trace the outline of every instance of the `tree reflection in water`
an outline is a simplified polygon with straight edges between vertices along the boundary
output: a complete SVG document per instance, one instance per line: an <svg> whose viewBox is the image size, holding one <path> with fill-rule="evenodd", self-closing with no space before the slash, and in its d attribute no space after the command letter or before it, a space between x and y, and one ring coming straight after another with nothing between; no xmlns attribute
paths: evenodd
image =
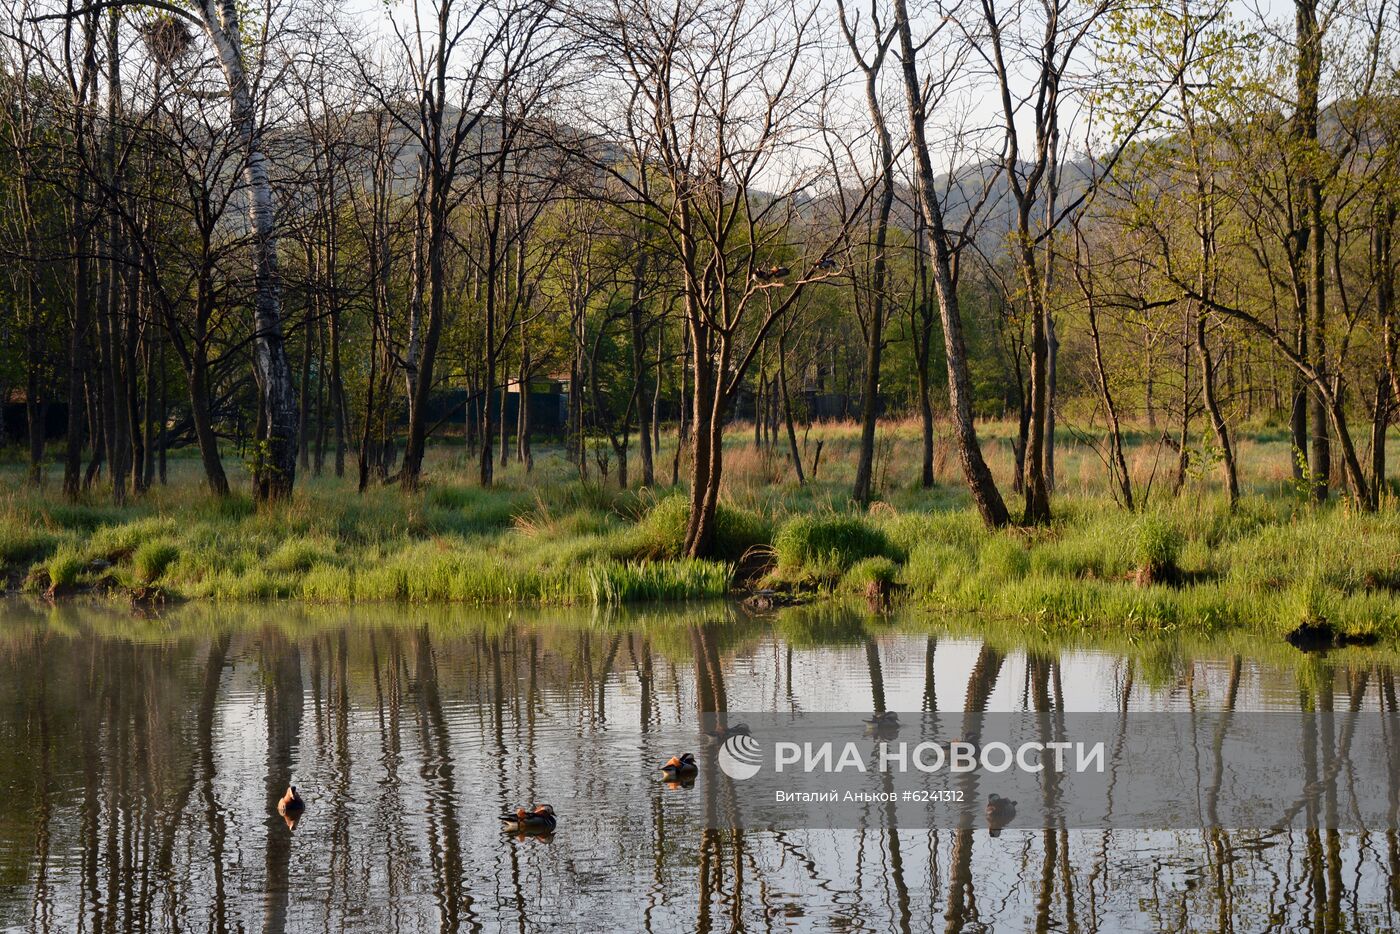
<svg viewBox="0 0 1400 934"><path fill-rule="evenodd" d="M182 609L166 620L136 621L115 611L6 604L0 611L0 821L0 930L213 931L554 929L731 931L791 925L909 931L1186 929L1342 931L1394 926L1400 888L1400 841L1395 833L1092 832L1014 824L992 837L984 822L936 831L896 826L894 806L871 807L864 831L744 832L741 800L697 732L698 715L760 709L961 712L963 738L976 741L983 711L1036 710L1046 737L1062 735L1065 709L1254 710L1262 707L1337 710L1336 731L1304 738L1297 806L1315 829L1344 804L1333 781L1309 797L1301 783L1328 778L1359 717L1397 705L1389 657L1344 652L1325 659L1207 644L1096 651L1044 642L1028 643L829 612L755 620L728 606L600 618L588 613L512 616L474 611ZM503 806L554 804L561 822L553 841L503 836L495 818ZM1212 815L1226 772L1219 735L1197 751L1204 813ZM700 754L702 774L693 787L669 787L653 778L658 762L686 750ZM294 777L309 807L292 830L274 804ZM997 789L968 775L962 788L979 801ZM1041 790L1051 804L1060 789L1048 780Z"/></svg>

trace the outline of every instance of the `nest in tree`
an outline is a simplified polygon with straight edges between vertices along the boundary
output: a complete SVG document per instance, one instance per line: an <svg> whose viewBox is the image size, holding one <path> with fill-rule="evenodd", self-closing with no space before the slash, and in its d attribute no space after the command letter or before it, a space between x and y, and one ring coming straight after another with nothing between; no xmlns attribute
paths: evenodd
<svg viewBox="0 0 1400 934"><path fill-rule="evenodd" d="M157 17L140 25L138 29L151 57L160 64L168 66L184 58L189 52L193 44L193 38L188 24L183 20L172 15Z"/></svg>

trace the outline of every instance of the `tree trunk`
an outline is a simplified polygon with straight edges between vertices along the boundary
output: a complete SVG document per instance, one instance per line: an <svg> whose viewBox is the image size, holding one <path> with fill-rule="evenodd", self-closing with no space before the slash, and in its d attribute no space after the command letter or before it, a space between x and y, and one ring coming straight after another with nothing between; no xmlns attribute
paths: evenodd
<svg viewBox="0 0 1400 934"><path fill-rule="evenodd" d="M74 258L73 266L74 288L73 316L69 336L68 410L65 453L64 493L69 500L76 500L80 494L83 481L82 464L86 419L85 377L88 353L88 333L91 326L92 297L89 256L89 242L84 217L86 213L87 185L80 177L73 200L70 242Z"/></svg>
<svg viewBox="0 0 1400 934"><path fill-rule="evenodd" d="M330 388L332 416L334 420L334 468L337 479L344 477L349 431L349 419L341 363L340 309L333 288L328 328L330 348Z"/></svg>
<svg viewBox="0 0 1400 934"><path fill-rule="evenodd" d="M1318 141L1319 98L1323 50L1316 0L1295 0L1296 88L1294 135L1305 151L1301 157L1302 176L1299 180L1300 204L1306 230L1307 301L1303 329L1307 336L1311 364L1325 383L1327 376L1327 359L1325 337L1326 293L1326 255L1325 232L1322 216L1322 183L1311 164ZM1308 467L1314 500L1321 502L1329 497L1331 453L1327 428L1329 404L1315 389L1308 394L1312 434L1308 448Z"/></svg>
<svg viewBox="0 0 1400 934"><path fill-rule="evenodd" d="M257 113L245 68L242 46L242 28L234 2L225 0L221 11L215 0L201 0L200 9L205 29L216 48L229 90L232 127L244 150L244 182L246 186L249 223L253 234L255 303L253 335L254 374L260 393L267 430L266 447L260 454L254 491L261 502L289 497L295 480L297 449L297 401L282 330L280 283L274 192L257 122Z"/></svg>
<svg viewBox="0 0 1400 934"><path fill-rule="evenodd" d="M691 337L694 384L693 426L691 431L692 451L692 470L689 514L683 552L690 557L707 557L713 554L718 491L722 473L723 390L721 384L727 373L728 357L724 336L713 334L704 322L700 310L695 307L696 297L688 295L686 316Z"/></svg>
<svg viewBox="0 0 1400 934"><path fill-rule="evenodd" d="M1189 429L1191 417L1189 322L1190 318L1189 311L1183 310L1183 330L1181 342L1182 358L1182 382L1180 430L1177 442L1178 465L1173 487L1173 496L1178 495L1184 487L1189 465L1189 454L1190 440Z"/></svg>
<svg viewBox="0 0 1400 934"><path fill-rule="evenodd" d="M911 318L911 330L914 342L915 364L921 422L922 458L921 484L924 489L931 489L934 485L935 426L931 392L930 358L932 347L933 313L927 278L922 223L916 218L915 258L915 285L913 297L914 313Z"/></svg>
<svg viewBox="0 0 1400 934"><path fill-rule="evenodd" d="M1032 330L1029 381L1029 428L1025 452L1024 481L1025 508L1022 521L1027 524L1043 524L1050 522L1050 505L1048 487L1044 471L1045 459L1045 436L1049 403L1048 374L1048 342L1043 302L1032 302L1031 314ZM1029 269L1033 279L1033 265Z"/></svg>
<svg viewBox="0 0 1400 934"><path fill-rule="evenodd" d="M916 70L916 54L905 0L895 0L894 13L900 41L904 89L908 108L910 135L916 157L919 205L924 217L932 249L932 267L943 330L948 371L950 411L954 424L963 472L984 523L993 528L1004 526L1009 520L1007 509L983 456L973 420L971 389L960 307L952 272L952 251L949 237L945 229L925 129L926 112L922 86Z"/></svg>
<svg viewBox="0 0 1400 934"><path fill-rule="evenodd" d="M1378 508L1380 496L1386 482L1386 434L1390 423L1393 403L1392 389L1389 376L1385 373L1381 373L1376 380L1371 437L1371 466L1370 505L1372 509Z"/></svg>
<svg viewBox="0 0 1400 934"><path fill-rule="evenodd" d="M879 102L876 69L868 69L866 75L867 106L879 139L881 159L881 192L876 214L875 253L872 275L872 295L870 319L866 326L866 353L862 401L860 446L852 497L860 505L867 505L872 497L874 452L879 404L879 386L885 310L886 250L889 221L894 199L894 158L893 147Z"/></svg>
<svg viewBox="0 0 1400 934"><path fill-rule="evenodd" d="M444 253L447 234L448 211L446 183L434 169L430 177L427 217L427 257L426 266L428 299L426 323L411 392L409 417L400 482L405 489L414 490L420 485L427 432L427 409L432 386L436 352L440 341L445 297L445 263ZM490 486L489 464L483 467L482 486ZM494 333L488 331L488 354L492 353ZM494 385L494 372L487 385ZM489 450L489 441L482 450Z"/></svg>
<svg viewBox="0 0 1400 934"><path fill-rule="evenodd" d="M1221 449L1222 465L1231 510L1237 506L1240 494L1236 464L1228 428L1216 397L1215 380L1215 367L1207 342L1205 309L1198 309L1195 333L1196 348L1201 367L1202 399L1218 445Z"/></svg>
<svg viewBox="0 0 1400 934"><path fill-rule="evenodd" d="M805 485L806 480L797 440L786 374L786 360L785 335L780 333L778 341L778 378L790 458L800 487Z"/></svg>
<svg viewBox="0 0 1400 934"><path fill-rule="evenodd" d="M43 301L39 291L39 265L29 247L29 231L25 228L26 253L31 259L26 295L28 317L26 332L26 423L28 436L29 462L27 478L29 484L36 487L42 485L46 435L44 408L40 402L41 365L40 338L40 310ZM29 190L26 182L23 189Z"/></svg>
<svg viewBox="0 0 1400 934"><path fill-rule="evenodd" d="M652 441L651 413L648 406L647 369L645 358L646 336L643 319L640 294L634 292L634 300L631 306L630 319L632 338L632 362L634 385L634 395L638 417L639 445L642 474L642 486L649 488L655 485L655 474ZM646 267L643 261L640 265L644 276Z"/></svg>
<svg viewBox="0 0 1400 934"><path fill-rule="evenodd" d="M517 459L528 473L533 471L533 458L530 443L531 424L530 419L530 369L531 363L526 329L521 327L521 350L519 378L520 393L517 414Z"/></svg>
<svg viewBox="0 0 1400 934"><path fill-rule="evenodd" d="M192 421L207 483L212 493L218 496L227 496L230 492L227 478L223 468L218 448L218 440L213 428L209 404L208 367L201 350L189 374L189 388Z"/></svg>
<svg viewBox="0 0 1400 934"><path fill-rule="evenodd" d="M309 297L303 316L302 353L300 371L298 408L298 432L299 444L298 459L300 468L305 472L310 466L310 434L308 430L310 403L310 377L313 352L313 324L316 317L314 306L316 301L314 297ZM311 248L308 242L307 254L308 272L312 267ZM317 290L313 280L312 289L313 294Z"/></svg>
<svg viewBox="0 0 1400 934"><path fill-rule="evenodd" d="M1109 431L1111 465L1117 481L1123 506L1130 511L1136 509L1132 485L1132 480L1125 457L1121 427L1116 406L1111 391L1103 356L1095 301L1085 288L1087 313L1093 356L1101 401L1104 405ZM1076 256L1076 278L1080 275ZM1087 284L1081 278L1081 285Z"/></svg>

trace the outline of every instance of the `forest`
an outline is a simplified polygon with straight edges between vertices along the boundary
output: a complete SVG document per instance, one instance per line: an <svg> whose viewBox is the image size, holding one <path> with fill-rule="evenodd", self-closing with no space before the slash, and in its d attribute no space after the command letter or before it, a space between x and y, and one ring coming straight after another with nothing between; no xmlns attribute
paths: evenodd
<svg viewBox="0 0 1400 934"><path fill-rule="evenodd" d="M770 600L839 588L1071 624L1336 626L1335 639L1400 633L1398 518L1386 446L1400 406L1400 343L1395 310L1399 16L1388 0L1296 0L1259 9L1213 0L1142 6L1119 0L410 0L370 9L308 1L14 0L0 35L0 399L4 399L0 558L12 586L51 592L106 586L139 596L581 602L724 595L736 582Z"/></svg>

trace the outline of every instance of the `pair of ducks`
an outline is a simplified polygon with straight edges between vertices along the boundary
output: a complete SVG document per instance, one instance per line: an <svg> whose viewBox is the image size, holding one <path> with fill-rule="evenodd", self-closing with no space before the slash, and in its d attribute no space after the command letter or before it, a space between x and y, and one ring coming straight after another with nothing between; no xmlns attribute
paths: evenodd
<svg viewBox="0 0 1400 934"><path fill-rule="evenodd" d="M545 804L536 806L533 810L518 808L515 812L501 815L505 831L546 834L553 832L558 822L553 807ZM289 785L284 795L277 804L277 812L287 820L289 827L294 827L296 821L305 809L305 802L299 795L295 785Z"/></svg>
<svg viewBox="0 0 1400 934"><path fill-rule="evenodd" d="M531 809L520 807L515 810L500 815L504 831L510 833L545 835L552 834L558 825L557 816L552 806L547 804L540 804ZM699 770L693 754L687 753L672 757L659 769L661 778L669 783L674 782L684 783L693 781Z"/></svg>

